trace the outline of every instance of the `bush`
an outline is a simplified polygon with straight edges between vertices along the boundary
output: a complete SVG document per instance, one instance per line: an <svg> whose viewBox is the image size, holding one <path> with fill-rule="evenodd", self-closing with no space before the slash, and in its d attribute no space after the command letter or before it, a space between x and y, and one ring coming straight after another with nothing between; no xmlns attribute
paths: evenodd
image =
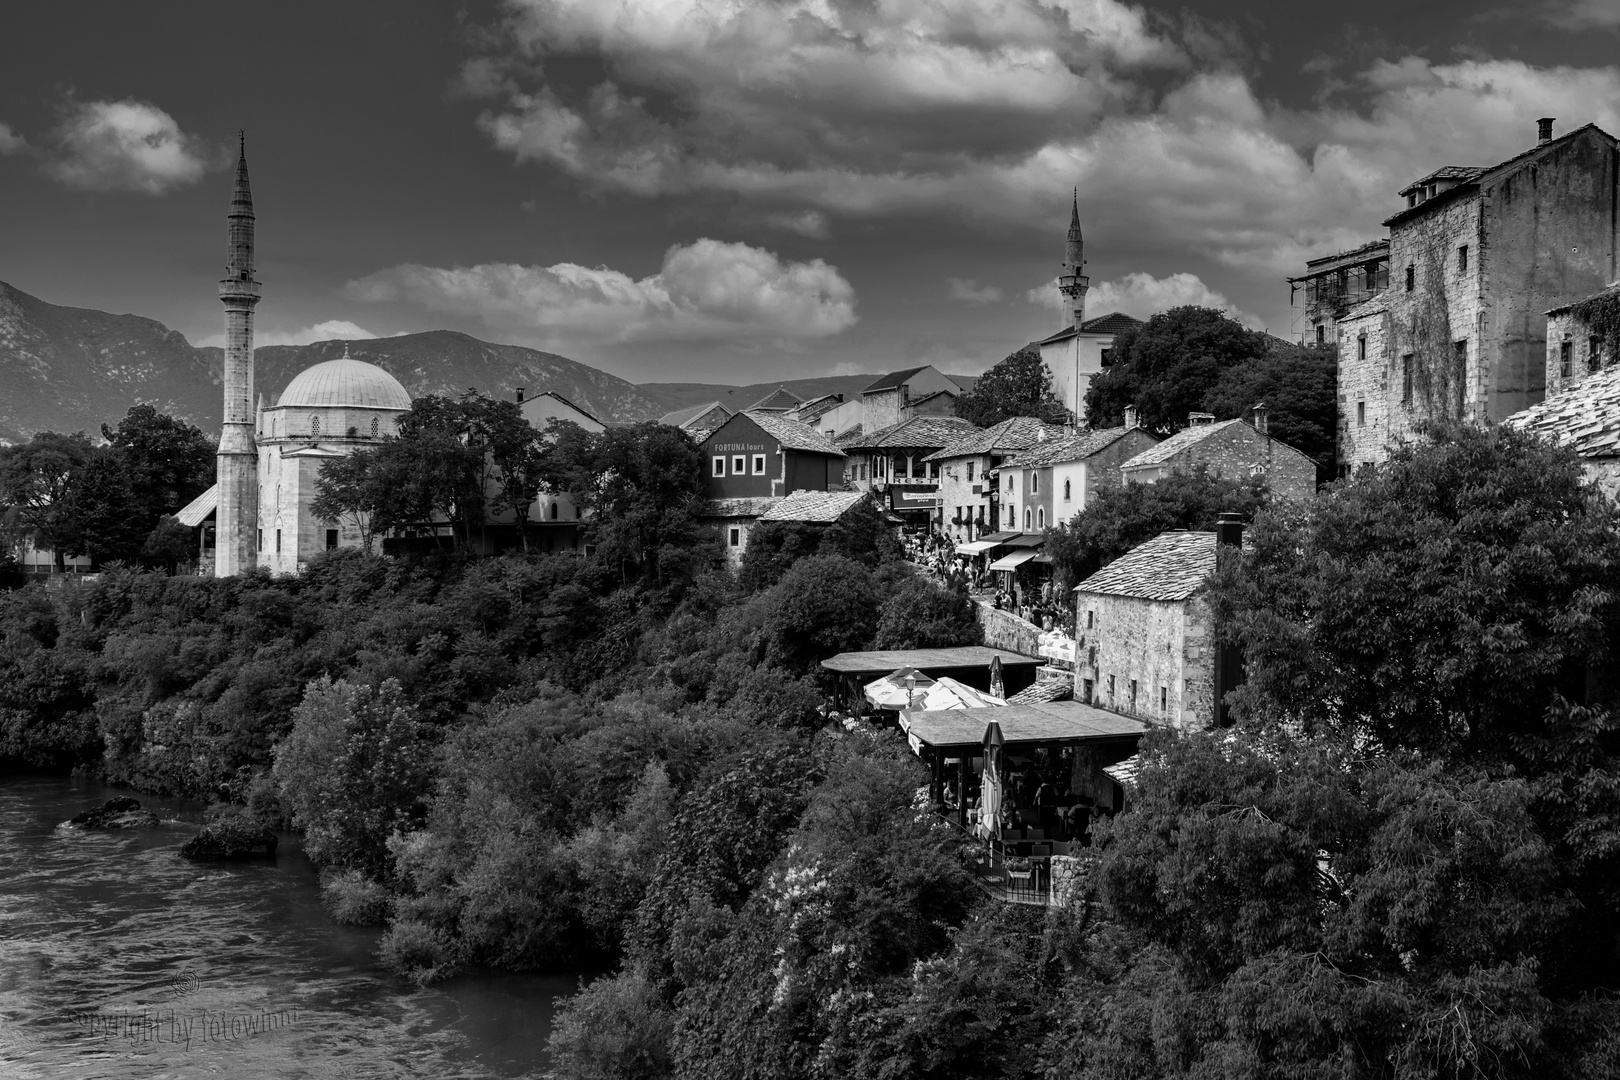
<svg viewBox="0 0 1620 1080"><path fill-rule="evenodd" d="M450 976L457 970L456 952L448 934L424 922L403 918L396 921L383 936L379 944L379 960L389 969L406 976L419 985L426 985Z"/></svg>
<svg viewBox="0 0 1620 1080"><path fill-rule="evenodd" d="M323 875L321 883L321 903L332 919L342 924L360 926L379 926L385 924L392 907L392 899L389 890L381 883L368 878L357 869Z"/></svg>
<svg viewBox="0 0 1620 1080"><path fill-rule="evenodd" d="M664 1004L653 982L637 969L593 982L565 1003L556 1015L547 1045L553 1061L553 1076L560 1080L659 1080L670 1075L674 1013Z"/></svg>
<svg viewBox="0 0 1620 1080"><path fill-rule="evenodd" d="M877 649L905 649L938 648L983 644L983 629L978 620L976 603L967 595L942 588L932 582L912 577L884 602L872 648Z"/></svg>

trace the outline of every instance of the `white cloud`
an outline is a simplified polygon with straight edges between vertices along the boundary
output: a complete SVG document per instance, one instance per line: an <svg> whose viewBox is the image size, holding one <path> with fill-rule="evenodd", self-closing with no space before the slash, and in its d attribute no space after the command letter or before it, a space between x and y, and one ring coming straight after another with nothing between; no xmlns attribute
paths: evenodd
<svg viewBox="0 0 1620 1080"><path fill-rule="evenodd" d="M7 124L0 122L0 154L7 154L20 152L26 149L28 145L23 136L16 132Z"/></svg>
<svg viewBox="0 0 1620 1080"><path fill-rule="evenodd" d="M951 277L946 280L950 299L973 305L979 305L1000 302L1003 298L1003 293L1001 289L991 286L980 285L976 280Z"/></svg>
<svg viewBox="0 0 1620 1080"><path fill-rule="evenodd" d="M281 345L305 345L324 340L361 340L378 338L378 335L347 320L330 320L290 332L255 330L255 347ZM224 337L222 333L207 337L195 343L197 347L224 347Z"/></svg>
<svg viewBox="0 0 1620 1080"><path fill-rule="evenodd" d="M1544 13L1546 18L1555 25L1571 30L1600 29L1620 29L1620 4L1613 0L1554 0L1547 5Z"/></svg>
<svg viewBox="0 0 1620 1080"><path fill-rule="evenodd" d="M506 333L547 344L643 340L779 340L818 338L837 334L856 322L854 290L836 269L820 259L786 263L769 250L704 238L666 251L660 273L637 280L615 269L561 263L546 267L496 263L446 269L403 263L349 283L350 294L362 300L404 302L432 311L475 318Z"/></svg>
<svg viewBox="0 0 1620 1080"><path fill-rule="evenodd" d="M133 100L113 102L68 102L64 119L53 133L55 147L46 172L70 187L97 192L130 191L157 196L175 187L199 181L208 169L224 163L219 151L199 137L182 132L176 120L157 106Z"/></svg>
<svg viewBox="0 0 1620 1080"><path fill-rule="evenodd" d="M830 224L826 214L811 209L794 212L777 212L765 214L763 220L766 225L773 228L796 233L813 239L824 240L830 236Z"/></svg>
<svg viewBox="0 0 1620 1080"><path fill-rule="evenodd" d="M1218 309L1251 326L1262 326L1261 321L1251 314L1239 310L1221 293L1211 288L1196 275L1183 272L1161 278L1142 272L1133 272L1116 279L1091 285L1086 298L1087 318L1117 311L1143 319L1175 307L1191 305ZM1030 291L1025 295L1029 302L1058 308L1053 299L1061 300L1054 283Z"/></svg>

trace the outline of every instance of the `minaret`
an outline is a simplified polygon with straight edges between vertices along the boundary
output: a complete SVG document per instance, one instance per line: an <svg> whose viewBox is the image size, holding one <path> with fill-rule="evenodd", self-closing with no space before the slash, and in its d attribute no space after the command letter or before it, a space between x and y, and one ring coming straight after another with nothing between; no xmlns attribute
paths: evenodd
<svg viewBox="0 0 1620 1080"><path fill-rule="evenodd" d="M224 417L217 458L218 507L216 517L215 576L224 577L246 572L257 564L257 456L253 399L253 318L261 287L253 276L253 263L255 222L245 156L245 136L239 133L239 158L228 221L228 258L226 275L219 283L219 296L225 307L224 390Z"/></svg>
<svg viewBox="0 0 1620 1080"><path fill-rule="evenodd" d="M1067 238L1065 257L1058 282L1060 291L1070 306L1072 327L1078 328L1084 320L1085 298L1090 279L1084 275L1084 245L1078 213L1078 192L1076 187Z"/></svg>

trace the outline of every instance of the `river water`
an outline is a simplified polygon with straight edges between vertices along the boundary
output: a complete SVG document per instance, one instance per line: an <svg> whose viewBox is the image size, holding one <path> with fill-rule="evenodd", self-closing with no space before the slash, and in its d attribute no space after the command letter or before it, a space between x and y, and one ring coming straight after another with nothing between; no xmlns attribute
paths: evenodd
<svg viewBox="0 0 1620 1080"><path fill-rule="evenodd" d="M225 864L193 863L178 857L179 846L201 826L201 805L142 795L70 777L0 776L0 1077L10 1080L37 1078L256 1078L489 1078L539 1075L556 998L577 989L577 977L501 974L467 976L423 990L393 977L373 959L379 932L336 925L319 905L316 875L296 836L283 835L275 861ZM59 827L69 817L119 794L132 794L166 821L159 829L88 833Z"/></svg>

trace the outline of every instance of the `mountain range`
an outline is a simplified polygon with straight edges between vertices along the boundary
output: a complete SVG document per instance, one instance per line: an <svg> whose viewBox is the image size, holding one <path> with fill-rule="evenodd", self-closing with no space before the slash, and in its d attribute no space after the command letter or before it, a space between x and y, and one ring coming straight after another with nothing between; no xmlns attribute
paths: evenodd
<svg viewBox="0 0 1620 1080"><path fill-rule="evenodd" d="M53 305L0 281L0 442L21 441L42 430L99 432L101 424L115 424L133 404L145 403L213 432L221 422L223 349L192 346L183 335L148 317ZM345 352L390 371L412 395L458 395L471 387L492 396L553 391L606 421L652 420L685 406L718 400L734 410L745 408L782 385L806 400L829 393L857 394L877 373L758 383L743 387L703 383L654 383L640 386L559 355L513 345L492 344L459 332L438 331L352 341L327 340L301 346L264 346L254 349L256 392L272 403L297 372Z"/></svg>

